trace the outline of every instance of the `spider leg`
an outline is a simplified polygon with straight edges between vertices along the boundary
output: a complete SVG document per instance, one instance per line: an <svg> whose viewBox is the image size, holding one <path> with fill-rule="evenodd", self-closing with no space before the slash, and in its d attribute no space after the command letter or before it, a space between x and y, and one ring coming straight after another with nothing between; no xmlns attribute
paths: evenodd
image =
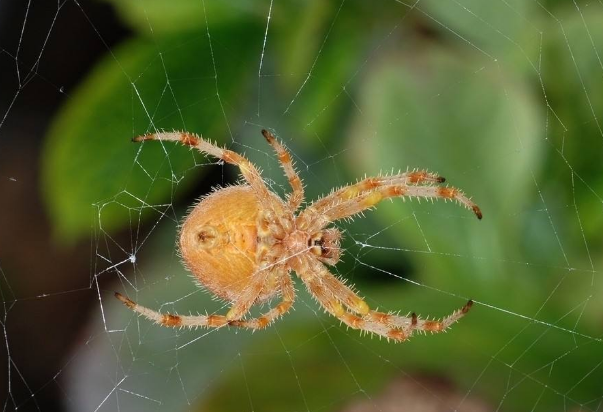
<svg viewBox="0 0 603 412"><path fill-rule="evenodd" d="M266 276L260 276L244 291L242 295L233 305L226 316L220 315L207 315L187 316L175 314L164 314L142 306L115 291L115 297L135 312L158 324L168 327L220 327L225 325L243 327L253 329L260 329L264 328L288 311L293 304L295 295L290 276L286 272L280 278L282 298L280 303L263 315L257 318L246 320L240 320L249 310L262 290L262 285L266 280Z"/></svg>
<svg viewBox="0 0 603 412"><path fill-rule="evenodd" d="M269 278L275 272L276 268L260 270L254 274L248 285L243 290L232 305L226 316L229 322L241 319L250 309L252 305L256 302Z"/></svg>
<svg viewBox="0 0 603 412"><path fill-rule="evenodd" d="M272 272L271 270L261 270L251 279L250 283L242 292L236 301L235 301L226 315L207 315L187 316L175 314L164 314L139 305L115 291L115 297L135 312L163 326L180 327L180 326L193 327L205 326L206 327L217 327L225 325L244 316L255 302L262 291L263 285L265 284L268 277Z"/></svg>
<svg viewBox="0 0 603 412"><path fill-rule="evenodd" d="M398 341L403 341L410 338L415 330L427 332L443 332L467 313L472 305L472 301L467 302L463 307L440 321L432 320L420 320L414 313L405 317L390 313L386 313L373 310L350 288L328 271L326 267L316 260L304 259L297 266L298 273L310 291L318 301L327 311L350 327L375 334ZM344 309L343 305L350 309L353 313Z"/></svg>
<svg viewBox="0 0 603 412"><path fill-rule="evenodd" d="M117 292L115 292L115 297L121 301L126 306L135 312L160 325L168 327L187 327L191 328L196 327L220 327L228 324L228 320L226 316L220 315L192 315L164 314L142 306Z"/></svg>
<svg viewBox="0 0 603 412"><path fill-rule="evenodd" d="M297 210L304 198L304 190L302 182L294 168L291 157L287 150L274 136L270 131L263 129L262 134L273 148L277 154L280 163L290 184L292 191L288 198L288 205L291 212L295 212Z"/></svg>
<svg viewBox="0 0 603 412"><path fill-rule="evenodd" d="M149 140L172 141L179 142L186 146L194 147L201 152L211 155L228 163L239 167L241 174L253 189L256 194L261 205L265 209L272 210L279 216L283 214L283 206L278 202L273 201L273 194L269 191L256 167L245 157L233 151L221 148L203 139L199 136L195 134L186 132L163 132L139 136L132 139L135 143Z"/></svg>
<svg viewBox="0 0 603 412"><path fill-rule="evenodd" d="M321 208L332 203L341 198L347 199L355 197L362 193L369 191L381 186L400 185L413 185L441 183L445 182L445 178L435 173L429 172L425 170L415 170L387 176L368 177L354 184L347 185L314 202L311 206L313 208Z"/></svg>
<svg viewBox="0 0 603 412"><path fill-rule="evenodd" d="M252 329L262 329L266 327L288 311L292 307L295 297L295 292L290 277L288 273L285 273L281 278L281 288L282 298L281 302L259 317L245 320L237 320L229 322L229 325L234 326Z"/></svg>
<svg viewBox="0 0 603 412"><path fill-rule="evenodd" d="M399 341L405 341L412 333L410 327L402 328L391 325L385 322L374 321L366 315L363 317L355 315L345 310L335 293L326 286L319 277L311 275L301 277L310 292L327 312L328 312L350 327L372 333Z"/></svg>
<svg viewBox="0 0 603 412"><path fill-rule="evenodd" d="M319 230L333 221L354 215L371 208L384 199L395 197L410 198L414 197L419 198L455 200L461 205L474 212L478 219L482 219L482 213L478 206L474 203L457 188L427 185L421 186L399 184L395 185L380 185L371 190L353 194L351 197L341 196L335 199L329 204L322 204L318 207L310 206L298 217L298 225L309 231Z"/></svg>

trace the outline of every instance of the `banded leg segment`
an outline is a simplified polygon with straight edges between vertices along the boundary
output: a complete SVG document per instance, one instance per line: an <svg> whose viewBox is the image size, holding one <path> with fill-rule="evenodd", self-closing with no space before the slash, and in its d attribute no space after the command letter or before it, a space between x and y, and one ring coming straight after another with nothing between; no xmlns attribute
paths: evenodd
<svg viewBox="0 0 603 412"><path fill-rule="evenodd" d="M272 133L264 129L262 133L268 142L273 148L277 154L280 163L290 184L292 191L288 198L288 205L291 212L295 212L299 207L304 198L304 190L302 182L294 168L290 154L284 146L276 139Z"/></svg>
<svg viewBox="0 0 603 412"><path fill-rule="evenodd" d="M482 213L478 206L474 203L458 189L453 187L427 186L388 185L386 186L379 186L372 190L363 192L354 197L346 199L342 198L336 199L330 204L325 204L320 207L315 208L312 206L304 211L299 218L301 224L309 230L319 230L324 227L329 223L336 220L352 216L373 207L381 201L385 199L394 197L454 200L474 213L478 219L482 219Z"/></svg>
<svg viewBox="0 0 603 412"><path fill-rule="evenodd" d="M398 341L407 340L417 330L425 332L440 332L444 331L468 312L472 305L472 301L470 301L460 309L454 312L440 321L432 320L421 320L414 313L409 316L404 316L372 310L354 291L339 280L332 274L319 262L305 259L300 267L300 276L310 291L327 311L350 327L375 334ZM317 265L323 266L323 270L317 269ZM351 310L346 311L344 306Z"/></svg>
<svg viewBox="0 0 603 412"><path fill-rule="evenodd" d="M284 214L283 205L272 200L273 195L266 186L257 168L247 159L243 156L230 150L221 148L203 139L199 136L195 134L186 132L164 132L144 135L133 138L133 142L140 142L149 140L172 141L179 142L186 146L194 147L201 152L211 155L228 163L239 167L240 171L244 178L252 188L256 194L262 208L273 211L279 216Z"/></svg>
<svg viewBox="0 0 603 412"><path fill-rule="evenodd" d="M168 327L187 327L191 328L196 327L220 327L228 324L228 319L222 315L192 315L164 314L142 306L117 292L115 292L115 297L121 301L126 306L140 315L160 325Z"/></svg>
<svg viewBox="0 0 603 412"><path fill-rule="evenodd" d="M412 171L386 176L368 177L354 184L345 186L314 202L309 208L312 209L319 209L323 208L327 205L332 204L342 199L349 199L357 197L359 195L375 189L382 186L403 185L416 185L442 183L445 182L445 178L434 173L423 170L414 170Z"/></svg>
<svg viewBox="0 0 603 412"><path fill-rule="evenodd" d="M293 304L295 297L295 292L289 274L285 273L281 278L281 290L282 298L281 302L261 316L256 318L245 320L238 320L229 322L229 325L234 326L252 329L261 329L265 328L277 319L289 311Z"/></svg>
<svg viewBox="0 0 603 412"><path fill-rule="evenodd" d="M262 290L267 278L272 272L268 270L264 270L257 273L251 281L248 287L244 289L240 296L233 304L226 316L222 315L191 315L165 314L158 312L140 305L115 291L115 297L135 312L163 326L172 327L220 327L228 324L234 320L239 319L245 315L256 301Z"/></svg>
<svg viewBox="0 0 603 412"><path fill-rule="evenodd" d="M304 259L303 263L304 267L303 272L313 274L319 278L321 283L336 296L337 300L341 302L345 306L354 312L363 315L368 314L370 310L368 304L354 292L352 288L348 286L329 271L326 266L316 259Z"/></svg>
<svg viewBox="0 0 603 412"><path fill-rule="evenodd" d="M275 272L275 268L260 270L254 274L248 286L242 291L233 304L226 316L229 322L240 319L247 314L253 304L256 302L269 278Z"/></svg>
<svg viewBox="0 0 603 412"><path fill-rule="evenodd" d="M466 314L467 314L473 305L473 301L469 300L465 305L451 314L442 319L438 321L434 320L425 320L417 318L416 323L415 329L426 332L443 332L460 319ZM398 317L394 317L393 322L395 325L398 321Z"/></svg>
<svg viewBox="0 0 603 412"><path fill-rule="evenodd" d="M350 327L363 331L372 333L399 341L406 340L411 333L400 328L388 324L384 322L375 321L368 316L359 316L345 310L335 293L323 282L321 278L314 276L304 276L302 279L310 292L317 300L322 307L328 312Z"/></svg>
<svg viewBox="0 0 603 412"><path fill-rule="evenodd" d="M182 315L165 313L161 313L142 306L116 292L114 296L118 299L126 306L142 316L160 325L168 327L212 327L233 326L251 329L263 329L290 310L293 304L295 298L295 294L291 280L290 275L286 275L281 278L281 283L282 301L263 315L257 318L245 320L232 320L228 318L233 312L232 308L226 316L222 315ZM238 314L238 309L234 311Z"/></svg>

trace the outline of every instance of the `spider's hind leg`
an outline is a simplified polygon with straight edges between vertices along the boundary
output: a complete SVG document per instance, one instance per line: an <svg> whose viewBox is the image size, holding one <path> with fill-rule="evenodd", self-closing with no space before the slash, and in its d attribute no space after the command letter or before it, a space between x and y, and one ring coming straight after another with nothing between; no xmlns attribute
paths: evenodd
<svg viewBox="0 0 603 412"><path fill-rule="evenodd" d="M126 306L140 315L160 325L168 327L220 327L226 325L228 322L226 316L218 315L190 315L186 316L175 314L164 314L142 306L117 292L115 292L115 297L121 301Z"/></svg>

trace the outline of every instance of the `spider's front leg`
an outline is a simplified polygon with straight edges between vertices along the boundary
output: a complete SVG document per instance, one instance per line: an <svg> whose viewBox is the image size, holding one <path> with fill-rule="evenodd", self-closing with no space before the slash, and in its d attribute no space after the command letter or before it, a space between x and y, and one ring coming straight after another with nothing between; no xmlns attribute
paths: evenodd
<svg viewBox="0 0 603 412"><path fill-rule="evenodd" d="M311 207L314 209L320 209L341 199L349 199L383 186L402 185L414 185L435 184L445 182L445 178L435 173L429 172L425 170L414 170L407 172L383 176L369 177L362 180L354 184L345 186L314 202Z"/></svg>
<svg viewBox="0 0 603 412"><path fill-rule="evenodd" d="M403 341L409 339L415 330L427 332L442 332L465 315L473 304L470 300L460 309L440 321L419 319L414 313L408 317L373 310L350 288L343 283L332 274L319 262L310 258L304 258L297 267L298 273L310 291L324 308L330 313L352 328L376 334L397 341ZM348 308L352 313L345 310L344 306Z"/></svg>
<svg viewBox="0 0 603 412"><path fill-rule="evenodd" d="M400 184L396 185L380 185L371 190L352 194L348 196L341 195L328 204L313 205L304 210L298 219L298 226L310 231L316 231L323 228L333 221L352 216L375 206L384 199L396 197L407 198L420 198L454 200L474 213L478 219L482 219L482 213L479 207L458 189L453 187L431 186L432 185L420 186Z"/></svg>

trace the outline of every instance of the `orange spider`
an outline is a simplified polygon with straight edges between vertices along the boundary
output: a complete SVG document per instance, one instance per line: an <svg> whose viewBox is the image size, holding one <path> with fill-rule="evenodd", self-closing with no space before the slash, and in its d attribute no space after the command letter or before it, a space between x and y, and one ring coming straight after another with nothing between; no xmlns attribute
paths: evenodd
<svg viewBox="0 0 603 412"><path fill-rule="evenodd" d="M179 132L149 134L133 138L135 142L151 140L176 141L199 150L238 167L247 184L222 188L203 198L192 210L183 223L180 234L180 250L184 263L202 285L218 297L233 304L226 315L191 315L163 314L140 305L116 292L115 296L133 311L163 326L176 327L219 327L227 325L256 329L264 328L291 308L295 295L290 272L294 270L322 307L350 327L400 341L409 338L415 330L441 332L465 315L472 306L471 299L460 309L440 321L419 319L414 313L408 317L375 311L342 280L331 274L325 265L334 265L339 261L341 232L335 227L326 228L331 222L354 215L373 207L383 199L395 197L412 197L453 199L471 210L481 219L480 209L457 188L437 186L446 179L426 171L414 171L388 176L369 177L355 184L343 187L320 199L298 213L298 209L304 198L303 185L293 166L289 153L270 132L262 129L262 134L274 149L293 190L286 202L268 189L255 166L243 156L210 143L195 134ZM258 318L244 319L253 304L264 302L279 294L282 301Z"/></svg>

